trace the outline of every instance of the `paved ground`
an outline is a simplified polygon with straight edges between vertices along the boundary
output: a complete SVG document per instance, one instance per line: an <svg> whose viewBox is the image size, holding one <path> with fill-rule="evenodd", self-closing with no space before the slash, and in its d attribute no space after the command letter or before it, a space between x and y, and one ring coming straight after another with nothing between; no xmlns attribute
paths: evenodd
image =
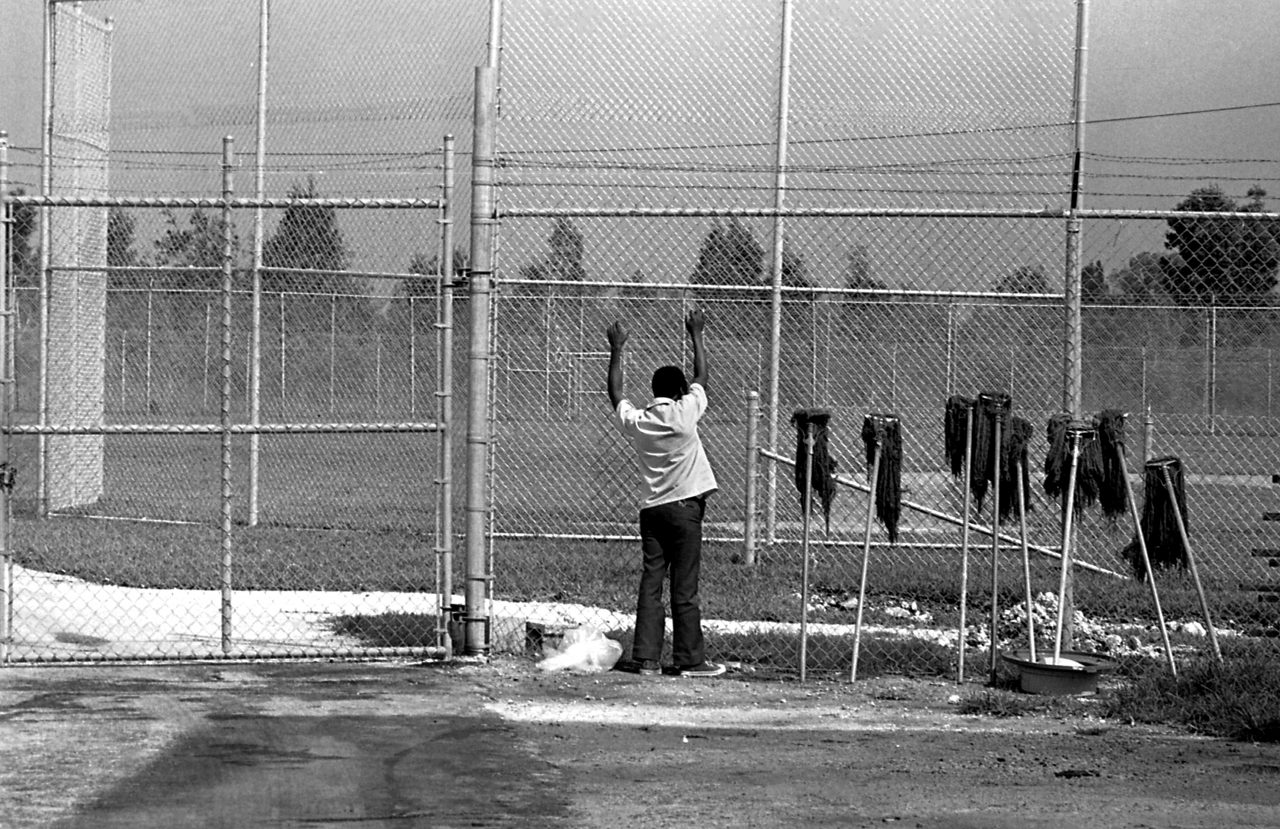
<svg viewBox="0 0 1280 829"><path fill-rule="evenodd" d="M0 824L7 827L630 826L1207 827L1280 825L1280 746L1233 743L1084 717L998 719L957 714L956 694L982 693L981 687L899 679L841 682L762 681L744 673L707 681L616 673L592 675L544 674L528 660L500 659L490 663L228 663L6 668L0 671Z"/></svg>

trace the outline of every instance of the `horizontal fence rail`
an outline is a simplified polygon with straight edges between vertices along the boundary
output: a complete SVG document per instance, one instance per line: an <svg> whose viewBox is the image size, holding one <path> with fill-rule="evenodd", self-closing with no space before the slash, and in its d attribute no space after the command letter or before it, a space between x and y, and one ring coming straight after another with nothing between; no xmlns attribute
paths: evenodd
<svg viewBox="0 0 1280 829"><path fill-rule="evenodd" d="M224 431L239 435L254 434L345 434L437 432L443 427L436 422L388 422L384 423L297 423L233 424L225 427L218 424L113 424L97 426L56 425L14 425L9 428L8 433L18 435L146 435L220 434Z"/></svg>

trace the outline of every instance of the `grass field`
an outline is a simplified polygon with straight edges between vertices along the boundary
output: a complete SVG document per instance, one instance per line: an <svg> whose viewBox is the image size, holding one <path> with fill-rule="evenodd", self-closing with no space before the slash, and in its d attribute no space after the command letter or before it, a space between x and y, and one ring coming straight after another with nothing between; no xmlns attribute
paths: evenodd
<svg viewBox="0 0 1280 829"><path fill-rule="evenodd" d="M233 456L233 546L237 585L245 588L419 590L433 582L435 435L264 436L260 526L245 526L247 439L236 438ZM17 440L14 458L20 471L12 548L19 564L111 583L165 587L214 587L222 540L219 530L221 462L217 437L185 436L111 436L106 439L106 498L78 513L147 521L92 520L84 517L34 518L33 439ZM628 537L634 533L634 498L623 448L599 424L591 425L577 455L510 427L500 435L495 501L499 534L495 547L495 593L503 598L567 601L619 610L629 610L637 556L635 542L554 536ZM1280 603L1265 602L1239 585L1271 576L1266 560L1249 554L1250 545L1265 543L1266 526L1247 527L1212 504L1238 508L1272 494L1250 480L1219 478L1189 484L1193 538L1215 615L1247 627L1276 626ZM705 591L709 612L729 619L797 619L800 571L793 492L785 469L779 497L782 543L764 550L757 568L731 564L739 543L708 544ZM877 529L868 574L871 595L916 600L938 616L959 605L959 528L904 511L902 544L890 548ZM837 502L831 544L815 529L811 589L815 596L843 596L856 588L861 559L862 494L842 489ZM1149 617L1151 599L1141 584L1083 572L1075 581L1077 605L1091 615ZM1117 553L1132 533L1089 513L1079 520L1077 557L1106 569L1127 573ZM741 536L739 457L722 450L719 471L723 490L711 501L709 536ZM971 539L970 602L989 601L990 541L976 532ZM1188 577L1168 572L1159 581L1167 614L1197 615ZM1017 545L1005 545L1000 556L1002 606L1021 600L1021 564ZM1029 515L1031 542L1052 547L1059 535L1051 505L1043 504ZM958 511L958 496L935 481L905 494L945 512ZM1058 587L1058 560L1034 554L1033 584L1037 592ZM735 429L712 433L724 449ZM841 610L823 611L839 622Z"/></svg>

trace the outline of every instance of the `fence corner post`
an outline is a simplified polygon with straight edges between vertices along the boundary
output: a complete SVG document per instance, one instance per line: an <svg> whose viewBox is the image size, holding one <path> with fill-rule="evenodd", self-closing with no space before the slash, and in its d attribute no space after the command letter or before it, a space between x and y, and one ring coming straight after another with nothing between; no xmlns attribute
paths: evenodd
<svg viewBox="0 0 1280 829"><path fill-rule="evenodd" d="M468 290L470 329L469 350L468 417L466 434L465 581L464 654L468 656L488 656L491 647L488 605L492 583L486 559L486 545L490 505L487 487L490 457L490 375L492 354L490 311L493 278L492 247L495 225L493 191L496 113L496 69L490 67L476 67L472 164L470 274Z"/></svg>

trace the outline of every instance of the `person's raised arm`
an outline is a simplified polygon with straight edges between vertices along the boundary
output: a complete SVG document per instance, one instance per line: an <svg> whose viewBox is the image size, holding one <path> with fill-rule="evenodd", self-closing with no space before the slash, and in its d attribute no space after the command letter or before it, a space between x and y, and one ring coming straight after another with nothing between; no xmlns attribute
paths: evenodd
<svg viewBox="0 0 1280 829"><path fill-rule="evenodd" d="M624 346L628 336L626 330L622 327L620 322L616 321L607 328L607 334L610 350L610 354L607 378L607 388L611 406L615 410L623 398L622 387L622 359Z"/></svg>
<svg viewBox="0 0 1280 829"><path fill-rule="evenodd" d="M696 383L706 388L708 377L708 370L703 335L705 324L705 316L702 310L696 308L689 312L686 321L686 329L690 336L693 352L693 375L691 382Z"/></svg>

